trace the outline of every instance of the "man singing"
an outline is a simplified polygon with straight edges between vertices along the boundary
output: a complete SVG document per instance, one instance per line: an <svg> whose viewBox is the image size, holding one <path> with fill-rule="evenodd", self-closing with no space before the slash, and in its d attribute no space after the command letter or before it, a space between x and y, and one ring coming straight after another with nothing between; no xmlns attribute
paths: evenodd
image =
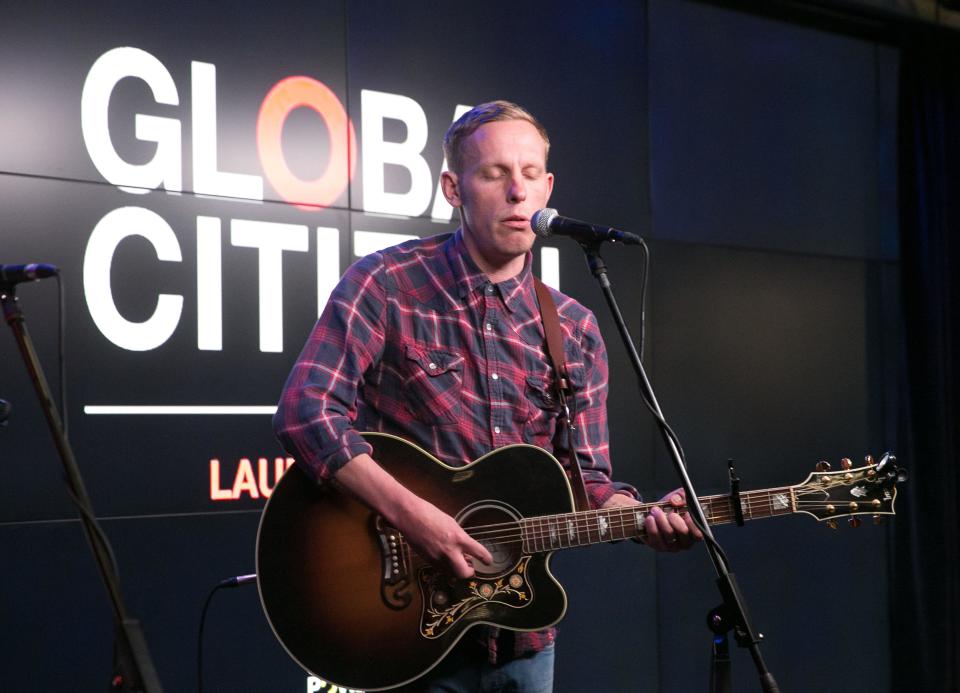
<svg viewBox="0 0 960 693"><path fill-rule="evenodd" d="M559 314L564 353L575 398L574 456L568 455L531 268L532 214L548 204L555 176L547 171L549 140L543 126L526 110L510 102L496 101L476 106L453 124L443 140L449 169L441 175L441 187L448 202L459 210L461 225L455 233L414 240L364 257L348 269L332 295L288 379L275 418L275 431L286 449L319 481L354 495L399 530L420 556L463 579L474 574L474 565L492 563L490 552L447 514L401 485L371 458L372 448L359 434L360 430L395 434L426 449L449 466L461 466L504 445L526 442L579 463L590 506L597 508L638 503L634 488L611 480L606 409L607 377L606 351L593 313L571 298L551 289ZM516 632L490 627L472 628L444 661L408 686L411 691L518 691L542 693L552 691L555 630ZM688 516L654 510L645 518L645 542L657 551L679 551L702 537ZM670 504L683 505L682 490L668 494Z"/></svg>

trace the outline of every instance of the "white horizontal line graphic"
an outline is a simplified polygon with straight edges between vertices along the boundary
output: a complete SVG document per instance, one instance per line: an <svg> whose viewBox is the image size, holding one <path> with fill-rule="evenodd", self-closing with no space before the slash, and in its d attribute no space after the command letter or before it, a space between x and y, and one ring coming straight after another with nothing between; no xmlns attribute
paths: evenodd
<svg viewBox="0 0 960 693"><path fill-rule="evenodd" d="M84 405L84 413L90 415L273 415L276 411L276 405L259 406L247 405Z"/></svg>

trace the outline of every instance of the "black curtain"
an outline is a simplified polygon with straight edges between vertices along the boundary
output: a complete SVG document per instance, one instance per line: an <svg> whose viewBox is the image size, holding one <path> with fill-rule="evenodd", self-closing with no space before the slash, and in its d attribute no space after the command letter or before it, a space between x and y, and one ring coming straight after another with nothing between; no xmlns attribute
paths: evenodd
<svg viewBox="0 0 960 693"><path fill-rule="evenodd" d="M960 41L954 32L940 31L907 37L902 44L899 107L899 195L903 309L905 324L905 366L901 460L912 474L908 483L901 486L895 530L891 610L893 691L960 692L960 530L960 474L960 310L960 62Z"/></svg>

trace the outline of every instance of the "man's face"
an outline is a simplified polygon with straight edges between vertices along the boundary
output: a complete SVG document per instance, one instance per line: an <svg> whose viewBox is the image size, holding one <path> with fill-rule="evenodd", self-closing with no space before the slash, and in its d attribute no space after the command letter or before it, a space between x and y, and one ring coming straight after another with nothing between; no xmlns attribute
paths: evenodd
<svg viewBox="0 0 960 693"><path fill-rule="evenodd" d="M553 188L553 174L546 172L546 145L536 128L526 120L508 120L484 124L462 143L462 170L459 174L445 173L443 181L444 192L451 205L460 208L465 241L471 254L483 270L489 274L519 272L523 265L523 258L536 239L530 225L531 214L546 206Z"/></svg>

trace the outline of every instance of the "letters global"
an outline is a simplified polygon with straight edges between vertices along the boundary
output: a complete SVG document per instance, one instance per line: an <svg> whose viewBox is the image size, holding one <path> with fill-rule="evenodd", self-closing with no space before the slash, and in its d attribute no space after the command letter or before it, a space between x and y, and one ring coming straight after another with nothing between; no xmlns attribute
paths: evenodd
<svg viewBox="0 0 960 693"><path fill-rule="evenodd" d="M354 127L337 95L321 81L303 75L279 78L263 99L251 138L255 139L261 172L219 170L218 150L216 65L192 60L190 65L191 191L198 196L263 203L265 180L282 200L306 211L332 207L350 184L355 169L357 145ZM197 349L213 351L223 350L222 235L227 224L218 216L197 215L195 229L176 231L159 213L142 205L130 204L108 211L92 229L83 256L84 295L92 319L105 338L120 348L137 352L155 349L165 343L180 325L185 299L181 293L157 293L156 307L148 318L137 322L122 315L111 285L111 265L120 245L135 236L150 243L158 262L183 262L185 247L196 253ZM117 114L110 104L122 80L135 80L146 87L158 108L179 105L183 96L165 64L146 51L131 46L109 49L94 62L85 78L81 98L81 126L84 143L93 165L105 180L133 197L161 189L174 196L183 192L183 129L189 125L177 118L137 112ZM412 218L429 212L432 219L448 223L452 215L423 153L429 142L425 111L412 97L362 89L360 107L363 212ZM339 276L339 228L234 218L228 220L230 246L257 250L259 275L259 347L262 352L283 352L281 277L284 253L316 250L318 312ZM319 177L307 180L298 175L285 159L281 136L288 116L300 107L310 109L325 123L328 139L328 160ZM118 150L110 124L120 118L132 119L135 139L152 147L148 161L126 160ZM353 246L358 255L406 237L353 230ZM385 176L386 166L401 167L407 172L410 187L404 192L388 191ZM401 142L385 138L386 120L402 122L406 133ZM454 120L470 107L459 104L450 111ZM435 132L431 146L438 146L440 136Z"/></svg>

